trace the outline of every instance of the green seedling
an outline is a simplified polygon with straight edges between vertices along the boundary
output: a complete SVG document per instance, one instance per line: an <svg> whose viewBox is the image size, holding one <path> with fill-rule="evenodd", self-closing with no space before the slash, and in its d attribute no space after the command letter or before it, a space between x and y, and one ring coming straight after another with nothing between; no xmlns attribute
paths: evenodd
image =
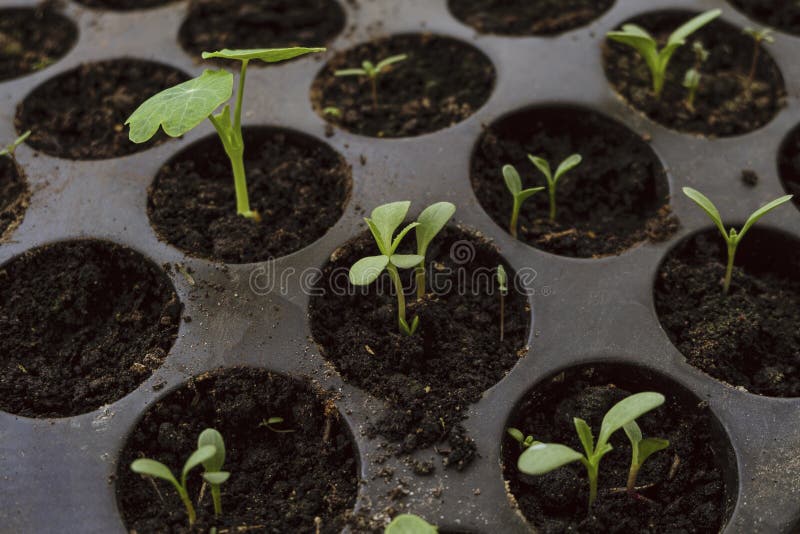
<svg viewBox="0 0 800 534"><path fill-rule="evenodd" d="M522 431L516 428L511 427L507 429L507 433L516 441L519 443L521 448L526 449L533 445L535 443L537 443L531 435L525 436Z"/></svg>
<svg viewBox="0 0 800 534"><path fill-rule="evenodd" d="M222 514L221 495L220 485L229 479L230 473L221 470L225 460L225 448L224 441L221 434L217 431L209 428L203 431L198 438L198 450L205 446L212 446L216 449L213 456L202 462L205 470L202 476L205 481L211 488L212 497L215 515L217 517Z"/></svg>
<svg viewBox="0 0 800 534"><path fill-rule="evenodd" d="M330 106L323 109L323 114L327 116L336 117L334 118L339 118L343 115L341 111L338 107Z"/></svg>
<svg viewBox="0 0 800 534"><path fill-rule="evenodd" d="M628 438L631 443L632 451L632 459L626 486L627 492L631 495L635 495L636 482L639 472L643 464L652 454L665 449L669 446L669 441L664 439L656 438L643 438L641 430L635 420L623 425L623 429Z"/></svg>
<svg viewBox="0 0 800 534"><path fill-rule="evenodd" d="M438 534L437 528L418 516L411 514L402 514L395 517L385 529L384 534Z"/></svg>
<svg viewBox="0 0 800 534"><path fill-rule="evenodd" d="M396 230L403 223L410 207L410 201L401 201L378 206L373 210L370 218L364 218L381 253L380 255L363 258L355 263L350 269L349 274L350 283L357 286L368 285L378 278L382 271L387 270L397 293L398 309L398 322L400 331L408 336L413 335L419 324L419 317L415 316L410 325L406 319L406 306L402 283L398 269L409 269L417 267L425 258L417 254L409 255L395 253L405 235L420 224L417 222L411 223L401 230L396 237L393 237Z"/></svg>
<svg viewBox="0 0 800 534"><path fill-rule="evenodd" d="M561 444L533 441L520 456L518 460L518 468L524 473L531 475L542 475L575 461L580 461L586 468L590 484L589 509L596 500L600 460L613 448L608 442L613 434L625 425L663 404L665 399L662 394L651 392L644 392L629 396L616 404L606 413L603 419L598 439L595 444L590 426L582 419L574 417L573 422L585 453L581 454L571 448Z"/></svg>
<svg viewBox="0 0 800 534"><path fill-rule="evenodd" d="M290 433L295 431L292 429L280 429L275 427L274 425L278 425L283 423L284 419L280 417L270 417L259 424L260 427L266 427L271 431L277 433Z"/></svg>
<svg viewBox="0 0 800 534"><path fill-rule="evenodd" d="M501 343L504 339L504 318L505 298L508 292L507 277L506 269L500 263L497 267L496 277L500 294L500 337Z"/></svg>
<svg viewBox="0 0 800 534"><path fill-rule="evenodd" d="M635 49L642 57L650 70L654 95L659 100L663 89L667 67L675 51L686 43L686 39L692 34L721 15L721 10L715 9L698 15L676 29L669 37L666 45L659 51L657 43L653 36L643 28L634 24L626 24L622 26L622 30L609 32L606 36L614 41L622 43Z"/></svg>
<svg viewBox="0 0 800 534"><path fill-rule="evenodd" d="M755 78L762 43L774 43L775 39L772 35L773 30L769 28L758 28L746 27L742 32L750 36L753 40L754 45L751 65L747 79L747 86L750 87Z"/></svg>
<svg viewBox="0 0 800 534"><path fill-rule="evenodd" d="M690 110L694 110L694 103L697 90L702 77L700 70L702 65L708 58L710 54L699 40L693 43L693 51L695 55L695 63L693 67L687 71L684 78L683 85L688 91L686 105Z"/></svg>
<svg viewBox="0 0 800 534"><path fill-rule="evenodd" d="M456 208L452 203L446 202L438 202L426 208L419 216L417 220L418 225L415 230L416 234L417 248L417 254L423 258L416 270L417 299L421 299L425 296L426 284L426 276L425 259L428 247L432 241L454 215Z"/></svg>
<svg viewBox="0 0 800 534"><path fill-rule="evenodd" d="M513 203L512 212L509 224L509 231L512 237L517 238L518 232L517 232L519 213L523 203L534 194L545 189L545 187L536 187L523 190L520 175L514 166L510 165L505 165L502 170L506 186L513 198Z"/></svg>
<svg viewBox="0 0 800 534"><path fill-rule="evenodd" d="M0 149L0 157L6 156L14 160L16 150L18 146L22 144L31 134L30 129L20 136L9 145L2 149Z"/></svg>
<svg viewBox="0 0 800 534"><path fill-rule="evenodd" d="M217 58L235 60L241 63L237 94L232 117L230 106L233 90L234 75L224 70L206 70L198 77L165 90L153 96L140 105L127 120L125 124L130 126L129 139L135 143L143 143L152 138L161 126L167 135L174 137L182 136L196 127L206 119L210 120L218 134L231 165L234 181L238 215L260 222L260 214L250 208L243 155L245 149L241 124L243 101L247 68L250 61L255 60L271 63L287 60L311 53L324 51L324 48L308 48L296 47L283 49L257 49L235 50L224 49L216 52L202 52L203 59ZM213 113L224 103L224 107L218 114Z"/></svg>
<svg viewBox="0 0 800 534"><path fill-rule="evenodd" d="M373 102L373 107L376 111L379 106L377 86L378 78L392 65L407 60L407 54L401 54L386 58L376 64L370 61L362 61L362 68L354 68L338 70L334 72L334 76L341 77L353 76L366 77L371 85L371 90Z"/></svg>
<svg viewBox="0 0 800 534"><path fill-rule="evenodd" d="M549 196L549 218L550 222L554 222L556 217L556 189L559 179L565 174L579 165L582 161L582 157L578 154L572 154L559 165L554 176L548 161L539 157L528 155L530 160L544 175L547 181L548 192Z"/></svg>
<svg viewBox="0 0 800 534"><path fill-rule="evenodd" d="M792 199L794 195L786 195L772 201L753 212L739 231L732 227L729 231L725 229L720 213L711 200L697 190L684 186L683 193L701 207L712 220L720 231L727 244L727 264L723 287L723 292L727 294L730 288L736 251L739 244L750 228L761 218L769 212Z"/></svg>

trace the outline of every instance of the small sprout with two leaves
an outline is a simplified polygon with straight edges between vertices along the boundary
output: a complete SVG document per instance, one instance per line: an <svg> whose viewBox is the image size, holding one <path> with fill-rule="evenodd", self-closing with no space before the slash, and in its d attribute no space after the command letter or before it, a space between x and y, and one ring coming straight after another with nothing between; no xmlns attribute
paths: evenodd
<svg viewBox="0 0 800 534"><path fill-rule="evenodd" d="M730 288L736 251L739 244L747 232L756 222L770 211L792 199L794 195L786 195L772 201L763 206L750 215L742 228L738 231L734 228L726 230L719 212L710 199L695 189L688 187L684 187L682 192L704 210L719 230L727 244L727 265L723 285L723 292L727 294Z"/></svg>
<svg viewBox="0 0 800 534"><path fill-rule="evenodd" d="M721 10L715 9L697 15L674 31L669 37L666 45L660 51L654 37L643 28L634 24L626 24L622 26L622 30L609 32L607 38L634 48L642 57L650 70L654 95L656 99L660 99L666 78L665 74L671 58L677 49L685 44L687 38L692 34L721 15Z"/></svg>
<svg viewBox="0 0 800 534"><path fill-rule="evenodd" d="M373 102L373 108L377 111L379 105L378 96L377 83L379 76L385 72L391 65L407 60L407 54L399 54L384 59L376 64L370 61L362 61L362 68L353 68L338 70L334 72L334 76L339 77L355 76L364 77L368 79L371 85L371 90Z"/></svg>
<svg viewBox="0 0 800 534"><path fill-rule="evenodd" d="M271 417L266 419L259 423L259 427L264 427L275 433L291 433L295 431L294 429L280 429L275 427L275 425L279 425L285 422L282 417Z"/></svg>
<svg viewBox="0 0 800 534"><path fill-rule="evenodd" d="M438 534L438 528L430 524L420 517L413 514L400 514L394 518L384 530L384 534Z"/></svg>
<svg viewBox="0 0 800 534"><path fill-rule="evenodd" d="M548 161L540 157L528 155L530 160L540 171L546 177L549 196L549 218L550 222L555 222L556 214L556 189L558 181L568 172L582 163L582 156L578 154L572 154L559 164L554 176L552 173L550 165Z"/></svg>
<svg viewBox="0 0 800 534"><path fill-rule="evenodd" d="M18 146L22 144L31 134L30 129L16 139L10 144L4 148L0 149L0 157L7 156L13 160L15 156L15 152Z"/></svg>
<svg viewBox="0 0 800 534"><path fill-rule="evenodd" d="M669 441L664 439L656 438L643 438L642 432L635 420L624 425L623 429L631 444L632 450L631 464L627 481L626 489L629 495L635 495L636 483L639 471L646 460L653 454L669 447Z"/></svg>
<svg viewBox="0 0 800 534"><path fill-rule="evenodd" d="M573 418L574 425L585 453L580 453L567 446L561 444L532 441L518 459L518 467L523 473L531 475L542 475L575 461L580 461L586 468L590 484L589 505L590 510L597 497L598 478L600 461L613 447L607 442L616 431L648 412L662 405L666 399L660 393L650 392L642 392L630 396L615 404L604 416L596 444L591 429L583 419ZM524 444L519 438L523 435L520 431L514 438Z"/></svg>
<svg viewBox="0 0 800 534"><path fill-rule="evenodd" d="M202 59L217 58L240 61L241 65L235 105L232 118L230 102L233 94L233 74L224 70L205 70L200 76L167 89L151 97L138 107L124 123L130 126L129 139L135 143L142 143L151 139L161 127L170 137L180 137L196 127L206 119L210 120L218 134L231 165L235 188L238 215L257 221L261 220L260 215L250 207L243 156L245 149L241 126L242 108L247 68L250 60L259 60L268 63L274 63L325 50L321 48L294 47L282 49L256 49L234 50L225 49L215 52L203 52ZM223 109L217 114L213 113L224 103Z"/></svg>
<svg viewBox="0 0 800 534"><path fill-rule="evenodd" d="M418 216L415 230L417 246L417 253L422 259L416 269L417 298L421 299L425 296L426 284L426 272L425 259L428 247L432 241L439 233L454 215L456 208L454 204L447 202L438 202L429 206Z"/></svg>
<svg viewBox="0 0 800 534"><path fill-rule="evenodd" d="M513 198L513 204L512 211L509 223L509 231L513 238L517 238L518 234L518 223L519 213L523 202L536 193L545 189L545 187L536 187L523 190L520 176L515 167L509 164L504 166L502 170L506 186Z"/></svg>
<svg viewBox="0 0 800 534"><path fill-rule="evenodd" d="M522 431L516 428L511 427L507 429L507 433L516 441L519 443L521 448L526 449L538 442L534 440L533 436L529 435L525 436Z"/></svg>
<svg viewBox="0 0 800 534"><path fill-rule="evenodd" d="M496 277L500 294L500 341L504 341L504 318L505 298L508 293L508 279L506 271L503 265L501 264L497 265Z"/></svg>
<svg viewBox="0 0 800 534"><path fill-rule="evenodd" d="M754 45L751 64L746 84L748 88L751 86L755 78L759 57L761 47L763 43L774 43L775 39L772 35L773 30L769 28L758 28L746 27L743 31L743 33L750 36L753 40Z"/></svg>
<svg viewBox="0 0 800 534"><path fill-rule="evenodd" d="M694 103L697 90L702 77L700 70L702 65L708 58L710 54L699 40L693 43L693 51L695 55L695 63L693 67L687 71L684 78L683 85L688 91L686 102L687 107L692 111L694 108Z"/></svg>
<svg viewBox="0 0 800 534"><path fill-rule="evenodd" d="M134 460L131 465L131 470L142 475L161 479L170 482L176 490L186 510L190 526L196 522L196 514L195 509L188 494L187 481L188 473L194 468L202 464L205 469L203 476L204 480L212 486L212 493L217 494L214 501L215 511L217 515L221 512L221 505L219 501L219 486L229 478L230 473L217 470L224 464L225 451L221 435L212 429L206 429L200 436L198 440L198 447L189 457L185 463L181 472L180 482L177 480L169 468L160 462L145 458Z"/></svg>

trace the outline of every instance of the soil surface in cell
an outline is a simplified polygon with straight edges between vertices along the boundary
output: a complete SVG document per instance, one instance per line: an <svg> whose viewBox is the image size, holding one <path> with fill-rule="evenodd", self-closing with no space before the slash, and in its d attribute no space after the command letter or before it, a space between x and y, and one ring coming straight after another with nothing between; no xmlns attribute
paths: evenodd
<svg viewBox="0 0 800 534"><path fill-rule="evenodd" d="M343 30L345 23L345 13L337 0L254 0L246 2L239 0L191 0L188 16L180 28L179 40L184 49L199 58L203 51L214 51L222 49L277 48L300 46L313 47L324 46ZM261 62L253 61L252 65L265 65ZM228 67L233 64L227 60Z"/></svg>
<svg viewBox="0 0 800 534"><path fill-rule="evenodd" d="M351 437L333 402L317 395L309 385L261 369L235 368L226 371L202 375L158 402L148 410L131 434L122 453L117 474L117 498L127 530L139 532L207 532L214 526L221 532L300 532L339 533L355 502L358 484L358 461ZM133 473L129 468L133 460L144 457L162 462L175 473L179 472L188 456L196 449L198 436L205 428L214 428L222 434L226 448L223 469L231 473L229 480L222 485L222 516L215 520L210 490L201 491L203 467L195 468L188 476L189 494L196 504L202 491L203 497L197 506L198 521L193 529L188 529L186 513L177 494L168 482L150 480ZM267 426L267 419L279 416L284 421Z"/></svg>
<svg viewBox="0 0 800 534"><path fill-rule="evenodd" d="M767 124L785 104L786 90L781 72L765 47L759 47L756 66L751 79L750 74L755 49L753 39L734 26L717 19L690 36L686 44L678 49L668 65L664 87L660 98L656 98L653 91L650 72L641 56L631 47L607 40L604 50L604 64L607 77L618 92L635 108L665 126L679 131L714 136L732 136L748 133ZM640 16L628 21L647 29L658 41L660 47L665 44L670 33L692 17L692 13L679 11L663 11ZM693 44L699 40L710 54L699 68L701 78L693 105L687 103L688 90L682 85L686 72L697 65Z"/></svg>
<svg viewBox="0 0 800 534"><path fill-rule="evenodd" d="M176 337L180 320L181 305L169 279L163 272L137 252L108 242L83 240L62 242L31 250L0 266L0 409L14 414L32 417L66 417L88 412L122 398L149 377L164 360Z"/></svg>
<svg viewBox="0 0 800 534"><path fill-rule="evenodd" d="M794 195L793 201L796 206L800 207L800 126L791 132L782 145L779 155L779 174L787 193Z"/></svg>
<svg viewBox="0 0 800 534"><path fill-rule="evenodd" d="M505 35L552 35L573 29L584 25L599 17L613 5L614 0L448 0L448 7L455 17L481 32Z"/></svg>
<svg viewBox="0 0 800 534"><path fill-rule="evenodd" d="M119 11L128 11L156 7L168 4L176 0L75 0L79 3L91 8L100 9L105 9Z"/></svg>
<svg viewBox="0 0 800 534"><path fill-rule="evenodd" d="M349 131L366 136L394 138L419 135L446 128L466 119L487 101L494 87L495 71L491 61L481 52L469 45L453 39L426 34L407 34L372 41L355 47L334 57L318 75L312 87L312 100L317 111L323 118ZM360 68L365 60L375 64L384 59L404 53L407 58L384 69L377 79L375 96L370 80L363 76L335 76L336 70Z"/></svg>
<svg viewBox="0 0 800 534"><path fill-rule="evenodd" d="M495 280L496 266L503 262L496 249L481 238L462 230L447 227L428 248L429 273L426 279L428 294L421 300L417 300L411 271L402 271L407 297L409 323L415 315L420 319L418 331L411 337L399 333L396 297L386 271L370 286L357 288L350 285L347 276L350 266L363 257L378 254L372 236L363 235L336 250L323 270L323 276L317 288L325 294L313 298L310 307L312 332L324 355L349 382L388 402L388 410L372 422L369 431L393 443L398 454L434 446L445 456L445 465L461 468L474 458L476 448L461 423L469 406L480 398L481 394L500 380L516 363L525 349L529 324L527 300L516 287L517 280L508 266L510 294L505 298L505 338L500 340L500 297ZM414 239L412 230L405 242L410 252ZM432 466L416 466L426 472Z"/></svg>
<svg viewBox="0 0 800 534"><path fill-rule="evenodd" d="M511 492L525 517L543 534L571 532L590 533L657 532L718 533L725 520L726 508L724 473L714 460L724 452L715 440L713 417L707 405L699 400L687 404L674 398L668 390L646 385L646 381L623 380L623 373L588 368L566 373L537 387L525 397L508 424L544 443L560 443L582 452L573 421L574 417L585 419L597 437L605 413L617 402L630 395L644 390L660 391L668 398L665 404L637 420L644 436L666 439L671 443L667 449L654 453L644 464L637 477L638 499L619 489L625 488L631 460L630 443L623 430L617 431L610 440L613 450L604 456L600 465L598 496L591 511L587 514L589 486L585 468L578 461L541 476L525 475L518 470L517 461L522 451L520 445L509 436L504 437L503 455L504 471Z"/></svg>
<svg viewBox="0 0 800 534"><path fill-rule="evenodd" d="M655 288L655 304L662 325L672 341L691 364L718 379L735 386L742 386L752 393L780 397L800 397L800 366L797 361L800 350L800 281L800 245L795 239L753 227L739 245L730 292L726 296L722 289L727 253L723 239L716 230L700 233L683 242L668 257L657 276Z"/></svg>
<svg viewBox="0 0 800 534"><path fill-rule="evenodd" d="M246 150L244 156L251 209L259 211L261 222L238 216L231 166L218 138L212 135L185 149L160 170L149 190L148 211L151 223L164 240L192 255L229 263L247 263L275 258L297 251L318 239L338 221L350 196L351 170L342 157L327 145L302 134L264 128L245 128L244 133Z"/></svg>
<svg viewBox="0 0 800 534"><path fill-rule="evenodd" d="M508 231L513 199L504 181L502 166L512 164L520 174L523 189L547 185L546 177L531 163L528 154L548 159L554 173L559 163L575 152L584 158L580 165L562 176L556 185L556 220L549 220L549 199L547 190L540 191L525 201L521 208L518 225L518 238L537 248L559 255L587 258L618 254L637 244L648 240L662 241L673 235L678 222L671 214L668 204L668 187L663 167L648 143L619 123L589 110L566 107L531 108L514 114L493 124L486 129L474 149L471 165L471 181L478 200L495 222Z"/></svg>
<svg viewBox="0 0 800 534"><path fill-rule="evenodd" d="M187 76L174 68L150 61L125 58L84 64L47 81L32 91L17 108L16 121L17 131L31 130L32 134L26 142L34 148L52 156L80 160L96 160L123 156L139 152L170 138L160 132L151 141L137 145L128 139L128 129L124 124L128 117L143 102L160 91L187 80Z"/></svg>
<svg viewBox="0 0 800 534"><path fill-rule="evenodd" d="M7 80L37 71L45 68L63 56L71 49L78 37L78 31L74 23L62 15L52 5L56 2L44 2L37 8L10 8L0 9L0 81Z"/></svg>
<svg viewBox="0 0 800 534"><path fill-rule="evenodd" d="M21 221L28 203L29 194L25 180L17 164L10 158L0 156L0 240L8 236Z"/></svg>
<svg viewBox="0 0 800 534"><path fill-rule="evenodd" d="M800 35L800 4L794 0L728 0L728 2L751 18L770 28L774 28L791 33L796 35Z"/></svg>

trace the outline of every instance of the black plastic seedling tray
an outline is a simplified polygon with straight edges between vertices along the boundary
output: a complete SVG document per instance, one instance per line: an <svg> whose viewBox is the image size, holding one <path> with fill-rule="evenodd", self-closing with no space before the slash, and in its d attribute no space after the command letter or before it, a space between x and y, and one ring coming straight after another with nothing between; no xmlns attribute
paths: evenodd
<svg viewBox="0 0 800 534"><path fill-rule="evenodd" d="M60 160L21 146L16 153L33 195L21 226L0 247L0 265L35 246L73 238L100 238L133 248L158 265L184 265L194 282L173 268L169 272L187 317L164 364L134 392L89 414L57 419L33 419L0 412L0 529L4 532L124 533L114 482L120 450L145 409L195 375L221 367L249 365L309 378L341 393L337 405L351 429L358 450L361 481L357 508L377 517L387 509L408 509L436 523L445 531L524 533L531 528L509 499L502 472L501 449L506 423L517 402L531 387L561 370L590 363L614 362L642 368L672 394L684 390L708 403L720 426L722 464L726 472L728 501L726 533L797 532L800 515L800 398L766 398L723 384L689 365L661 328L654 306L653 281L664 256L682 237L711 226L704 214L679 193L682 186L695 186L715 200L730 221L742 221L755 208L784 193L778 174L777 155L782 140L800 121L798 99L800 38L781 33L770 51L783 73L789 95L787 104L767 126L741 137L709 139L668 130L632 110L611 88L602 69L601 51L605 33L636 14L659 8L700 10L723 7L725 20L742 28L753 23L722 0L618 0L610 10L589 25L554 37L512 37L480 35L451 16L444 0L344 1L348 27L328 47L340 51L377 36L425 31L461 39L482 51L494 64L497 77L491 99L472 116L451 128L418 137L382 140L358 136L339 129L326 138L326 123L311 108L308 89L322 62L308 59L251 71L245 124L277 126L302 132L328 143L352 165L352 194L340 221L313 245L272 262L230 266L194 258L159 240L146 214L147 189L161 165L180 150L212 132L208 123L183 137L127 157L97 161ZM533 269L529 350L511 372L470 408L466 425L480 455L463 471L438 467L431 476L417 477L401 459L386 459L381 438L368 439L363 430L381 409L381 402L343 381L322 358L310 335L307 294L296 277L260 290L265 273L322 267L334 250L363 231L362 217L377 205L400 198L413 201L412 211L439 199L457 204L456 221L492 239L513 269ZM611 117L650 140L667 171L672 207L683 226L668 242L639 245L619 255L597 259L575 259L548 254L512 239L481 207L469 182L470 156L484 126L517 109L551 104L584 106ZM15 138L14 109L40 83L85 62L124 57L154 59L196 76L203 70L175 41L187 7L182 1L159 8L122 13L95 11L68 1L63 12L79 25L79 41L65 57L40 72L0 83L0 140ZM800 215L793 206L772 213L764 225L800 238ZM753 169L762 179L752 190L739 179L743 169ZM35 0L2 0L2 6L35 6ZM396 504L390 495L396 486L404 487L405 497ZM378 474L389 466L396 470L389 481ZM422 459L436 455L422 450Z"/></svg>

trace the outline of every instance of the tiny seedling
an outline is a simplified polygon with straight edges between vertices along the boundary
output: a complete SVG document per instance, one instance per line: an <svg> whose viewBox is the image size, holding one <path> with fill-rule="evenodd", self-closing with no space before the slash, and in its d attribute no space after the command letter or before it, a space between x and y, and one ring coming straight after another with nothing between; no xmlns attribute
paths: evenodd
<svg viewBox="0 0 800 534"><path fill-rule="evenodd" d="M396 237L393 237L396 230L403 223L410 207L410 201L401 201L378 206L372 211L371 218L364 218L382 255L363 258L355 263L350 269L349 274L350 283L356 286L368 285L378 278L383 271L387 270L396 290L398 306L398 322L400 331L408 336L413 335L419 325L419 317L415 316L410 325L406 319L406 306L402 283L398 269L409 269L417 267L425 258L417 254L409 255L395 253L405 235L420 224L417 222L411 223L401 230Z"/></svg>
<svg viewBox="0 0 800 534"><path fill-rule="evenodd" d="M644 392L629 396L616 404L606 413L603 419L598 439L595 444L590 426L582 419L574 417L573 422L585 454L580 453L562 444L533 441L520 456L518 460L518 468L524 473L531 475L542 475L575 461L580 461L587 470L590 486L589 509L596 500L600 460L613 448L608 442L613 434L625 425L663 404L665 400L663 395L653 392Z"/></svg>
<svg viewBox="0 0 800 534"><path fill-rule="evenodd" d="M496 277L500 294L500 341L504 341L504 319L505 297L508 293L507 274L505 269L501 263L497 267Z"/></svg>
<svg viewBox="0 0 800 534"><path fill-rule="evenodd" d="M229 479L230 473L221 470L225 460L225 448L224 441L221 434L214 429L209 428L203 431L198 438L198 450L204 446L213 446L215 449L215 455L202 462L205 470L202 476L205 481L211 488L215 516L219 516L222 512L220 485Z"/></svg>
<svg viewBox="0 0 800 534"><path fill-rule="evenodd" d="M250 208L243 155L245 149L241 124L243 101L247 68L250 60L258 60L268 63L274 63L316 52L323 52L325 48L309 48L295 47L283 49L256 49L234 50L225 49L215 52L202 52L203 59L218 58L240 61L241 65L235 105L231 119L230 102L233 92L233 74L224 70L205 70L200 76L167 89L148 99L135 110L125 123L130 126L129 139L135 143L143 143L152 138L161 126L167 135L174 137L182 136L196 127L206 119L210 120L218 134L231 165L234 181L238 215L260 222L260 214ZM226 104L220 113L213 114L222 104Z"/></svg>
<svg viewBox="0 0 800 534"><path fill-rule="evenodd" d="M654 95L659 100L663 89L667 67L675 51L684 44L689 36L707 24L721 15L721 10L715 9L697 15L674 31L669 37L666 45L660 51L654 37L643 28L634 24L626 24L622 26L622 30L609 32L606 36L613 40L634 48L642 57L650 70Z"/></svg>
<svg viewBox="0 0 800 534"><path fill-rule="evenodd" d="M416 270L417 299L421 299L425 296L426 284L426 276L425 259L428 247L437 234L441 231L454 214L456 210L456 206L448 202L439 202L427 207L419 216L417 220L418 225L415 230L417 245L417 254L423 258Z"/></svg>
<svg viewBox="0 0 800 534"><path fill-rule="evenodd" d="M697 190L684 186L683 193L701 207L712 220L720 231L727 244L727 264L723 287L723 292L727 294L730 288L735 256L738 245L751 227L761 218L769 212L792 199L794 195L786 195L772 201L753 212L739 231L732 227L728 232L725 228L720 213L711 200Z"/></svg>
<svg viewBox="0 0 800 534"><path fill-rule="evenodd" d="M751 37L754 45L750 70L747 79L747 87L751 86L755 78L759 58L760 50L762 43L774 43L773 30L769 28L758 28L746 27L742 32Z"/></svg>
<svg viewBox="0 0 800 534"><path fill-rule="evenodd" d="M277 433L289 433L294 432L294 429L279 429L274 426L284 423L284 419L280 417L270 417L259 424L260 427L265 427L271 431Z"/></svg>
<svg viewBox="0 0 800 534"><path fill-rule="evenodd" d="M511 165L505 165L502 170L506 186L513 198L513 205L509 225L509 231L512 237L517 238L517 232L519 213L523 202L529 198L534 194L545 189L545 187L536 187L523 190L520 176L516 168Z"/></svg>
<svg viewBox="0 0 800 534"><path fill-rule="evenodd" d="M401 54L386 58L376 64L370 61L362 61L362 68L356 68L344 69L335 71L334 75L338 77L355 76L365 77L370 81L373 104L373 108L377 111L379 104L378 97L377 84L378 78L392 65L407 59L407 54Z"/></svg>
<svg viewBox="0 0 800 534"><path fill-rule="evenodd" d="M535 443L537 443L531 435L525 436L522 431L516 428L511 427L507 429L507 433L515 440L519 443L521 448L526 449L533 445Z"/></svg>
<svg viewBox="0 0 800 534"><path fill-rule="evenodd" d="M694 110L694 103L697 90L702 77L700 70L702 65L708 58L710 54L699 40L693 43L693 51L695 55L695 63L693 67L687 71L684 78L683 85L688 91L686 105L690 110Z"/></svg>
<svg viewBox="0 0 800 534"><path fill-rule="evenodd" d="M438 534L438 529L420 517L412 514L400 514L394 518L386 528L383 534Z"/></svg>
<svg viewBox="0 0 800 534"><path fill-rule="evenodd" d="M339 107L330 106L323 109L323 114L327 116L336 117L334 118L339 118L343 115Z"/></svg>
<svg viewBox="0 0 800 534"><path fill-rule="evenodd" d="M565 174L579 165L582 161L582 157L578 154L572 154L559 165L554 176L548 161L542 158L530 155L527 155L531 161L544 175L547 181L549 197L549 220L554 223L556 216L556 189L559 179Z"/></svg>
<svg viewBox="0 0 800 534"><path fill-rule="evenodd" d="M0 149L0 157L7 156L13 160L15 156L15 152L18 146L22 144L31 134L30 129L20 136L9 145L2 149Z"/></svg>
<svg viewBox="0 0 800 534"><path fill-rule="evenodd" d="M631 495L635 495L636 481L641 467L644 463L652 454L665 449L669 446L669 441L664 439L656 438L643 438L641 430L635 420L624 425L623 429L631 444L632 450L632 459L626 486L627 492Z"/></svg>

